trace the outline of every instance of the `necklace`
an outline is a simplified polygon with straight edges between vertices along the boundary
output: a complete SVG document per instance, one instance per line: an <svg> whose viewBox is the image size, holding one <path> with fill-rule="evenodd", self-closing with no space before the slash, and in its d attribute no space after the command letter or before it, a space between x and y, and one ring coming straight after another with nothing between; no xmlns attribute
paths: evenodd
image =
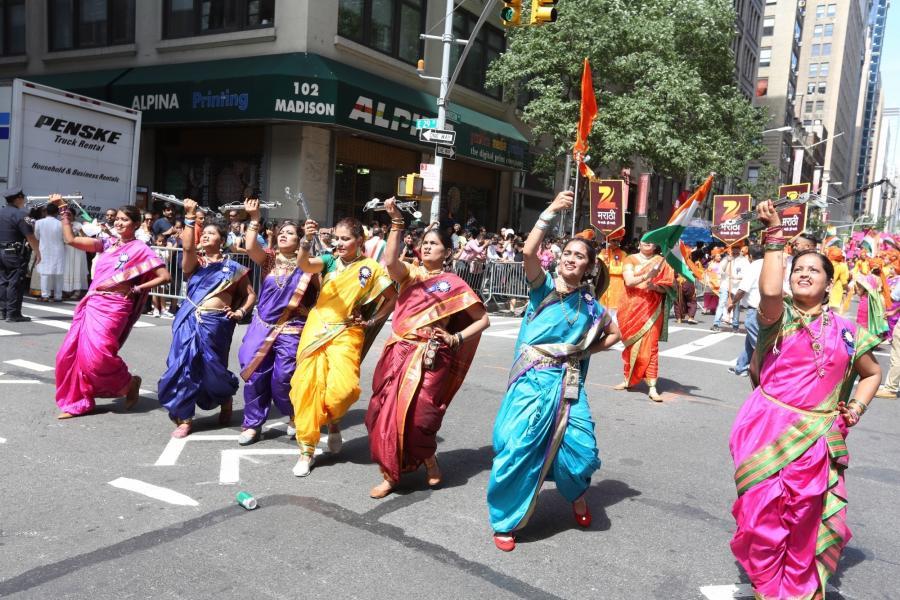
<svg viewBox="0 0 900 600"><path fill-rule="evenodd" d="M570 314L566 307L566 300L571 294L571 292L566 293L565 295L557 289L555 291L559 299L562 312L565 320L570 326L574 324L578 318L580 312L582 300L582 294L576 289L574 293L576 293L578 297L577 304L573 315L570 320Z"/></svg>
<svg viewBox="0 0 900 600"><path fill-rule="evenodd" d="M822 341L825 333L830 323L830 319L827 310L823 310L817 313L812 314L795 307L798 313L798 319L800 324L809 337L817 374L819 378L824 378L825 374L824 363L824 349ZM821 314L822 320L818 334L814 334L810 326Z"/></svg>
<svg viewBox="0 0 900 600"><path fill-rule="evenodd" d="M284 289L290 277L295 271L297 267L296 262L296 254L286 256L277 252L275 259L275 267L273 270L273 277L275 285L279 289Z"/></svg>

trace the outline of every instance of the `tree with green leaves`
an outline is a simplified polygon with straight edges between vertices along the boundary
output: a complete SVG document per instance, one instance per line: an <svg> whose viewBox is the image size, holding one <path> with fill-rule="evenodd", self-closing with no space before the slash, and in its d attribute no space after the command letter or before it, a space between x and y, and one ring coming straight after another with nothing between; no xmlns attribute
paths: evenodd
<svg viewBox="0 0 900 600"><path fill-rule="evenodd" d="M778 198L778 194L781 183L781 172L777 167L766 161L762 161L757 177L755 181L742 181L738 183L737 188L738 192L751 195L757 201L769 199L774 200Z"/></svg>
<svg viewBox="0 0 900 600"><path fill-rule="evenodd" d="M658 173L674 177L717 171L721 176L742 177L746 163L762 154L761 136L766 116L738 91L734 80L735 60L731 47L736 17L731 0L559 0L557 22L539 27L520 27L509 31L507 51L491 64L487 78L488 85L502 85L507 98L529 97L521 117L533 130L535 139L549 139L553 150L540 157L535 170L552 174L558 157L572 150L580 104L580 81L584 57L590 58L599 111L589 140L591 163L615 168L630 165L638 156Z"/></svg>

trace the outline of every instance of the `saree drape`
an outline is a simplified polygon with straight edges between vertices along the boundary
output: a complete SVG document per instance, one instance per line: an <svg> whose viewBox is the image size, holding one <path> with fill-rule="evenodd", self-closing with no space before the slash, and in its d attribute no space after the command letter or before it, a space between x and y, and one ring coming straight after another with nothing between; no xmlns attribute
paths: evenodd
<svg viewBox="0 0 900 600"><path fill-rule="evenodd" d="M196 408L211 410L231 400L238 388L238 377L228 369L228 360L236 322L228 318L224 310L202 308L203 303L233 286L247 276L248 269L229 258L221 262L210 263L199 267L189 278L186 300L181 304L173 322L173 337L166 363L166 370L158 382L157 391L159 402L168 412L171 418L179 421L193 418Z"/></svg>
<svg viewBox="0 0 900 600"><path fill-rule="evenodd" d="M375 371L372 387L373 391L366 417L372 458L393 482L399 479L401 472L414 470L435 453L437 445L436 436L447 408L466 375L480 340L480 334L469 338L455 351L441 345L430 369L425 366L425 358L432 327L440 326L452 333L462 330L472 322L466 311L472 306L481 304L481 300L462 279L451 273L429 275L423 267L411 267L409 276L402 284L392 320L392 335L387 341Z"/></svg>
<svg viewBox="0 0 900 600"><path fill-rule="evenodd" d="M853 370L854 361L877 345L877 339L867 330L828 310L826 326L821 316L809 324L809 333L805 329L787 302L781 321L761 328L756 356L760 369L760 383L741 407L732 429L729 444L735 467L735 480L738 496L732 510L737 526L730 548L748 575L759 597L770 599L823 599L828 577L834 573L843 547L851 536L845 517L847 498L843 474L849 460L845 439L848 428L835 410L838 402L849 398L856 375ZM812 338L819 339L823 349L817 359L812 348Z"/></svg>
<svg viewBox="0 0 900 600"><path fill-rule="evenodd" d="M85 414L94 408L96 397L118 397L132 379L127 366L118 354L146 302L147 292L137 296L126 296L105 292L126 281L135 286L152 279L153 272L164 265L157 255L141 241L133 240L125 244L118 244L118 238L108 238L102 241L97 239L95 273L89 291L79 303L75 311L70 328L56 356L56 402L61 411L75 415Z"/></svg>
<svg viewBox="0 0 900 600"><path fill-rule="evenodd" d="M625 348L622 354L624 366L624 378L630 388L644 379L650 384L655 384L658 374L658 356L659 342L667 340L667 328L670 300L667 295L640 287L626 287L625 296L616 316ZM670 290L674 287L674 270L666 263L651 282ZM631 255L626 260L626 267L630 265L637 277L651 269L655 263L651 260L642 265L636 255ZM663 260L661 256L655 260Z"/></svg>
<svg viewBox="0 0 900 600"><path fill-rule="evenodd" d="M298 346L297 367L291 380L290 398L293 409L297 440L302 452L312 454L320 438L321 426L340 420L360 395L359 370L365 338L364 328L353 324L353 314L369 316L377 309L382 294L392 283L385 270L375 261L369 258L362 258L345 265L335 258L335 270L323 273L322 285L316 305L310 312Z"/></svg>
<svg viewBox="0 0 900 600"><path fill-rule="evenodd" d="M560 493L571 502L583 495L600 463L594 432L594 426L584 389L584 382L589 360L587 350L602 334L610 319L608 312L585 287L562 297L555 291L553 279L546 274L544 283L529 293L529 301L516 345L516 358L509 377L508 387L495 422L493 433L494 458L487 493L490 522L495 532L510 532L525 526L533 510L543 482L547 479L554 481Z"/></svg>
<svg viewBox="0 0 900 600"><path fill-rule="evenodd" d="M864 295L860 297L857 315L857 323L866 328L876 336L882 336L889 331L885 308L884 295L879 288L881 284L880 278L872 274L858 276L856 283L864 291Z"/></svg>
<svg viewBox="0 0 900 600"><path fill-rule="evenodd" d="M625 294L625 288L623 276L624 261L627 257L627 253L620 249L606 249L601 255L601 257L608 267L610 280L608 288L601 297L601 302L608 310L617 310L622 299Z"/></svg>

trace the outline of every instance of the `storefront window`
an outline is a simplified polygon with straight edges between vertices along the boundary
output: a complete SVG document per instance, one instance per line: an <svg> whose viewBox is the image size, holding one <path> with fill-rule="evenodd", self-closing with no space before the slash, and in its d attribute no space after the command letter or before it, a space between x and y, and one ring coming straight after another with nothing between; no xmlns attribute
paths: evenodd
<svg viewBox="0 0 900 600"><path fill-rule="evenodd" d="M0 0L0 37L0 55L8 56L25 54L25 0Z"/></svg>
<svg viewBox="0 0 900 600"><path fill-rule="evenodd" d="M235 31L273 26L275 0L164 0L164 29L166 38L175 38Z"/></svg>
<svg viewBox="0 0 900 600"><path fill-rule="evenodd" d="M49 50L56 51L134 43L134 0L48 0Z"/></svg>
<svg viewBox="0 0 900 600"><path fill-rule="evenodd" d="M422 43L418 35L424 31L425 8L423 0L340 0L338 34L413 65L422 55Z"/></svg>

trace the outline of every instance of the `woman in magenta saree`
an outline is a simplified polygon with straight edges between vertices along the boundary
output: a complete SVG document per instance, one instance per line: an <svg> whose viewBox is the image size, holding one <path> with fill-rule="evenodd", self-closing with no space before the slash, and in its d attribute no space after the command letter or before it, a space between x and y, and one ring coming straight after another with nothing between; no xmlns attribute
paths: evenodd
<svg viewBox="0 0 900 600"><path fill-rule="evenodd" d="M735 480L738 496L732 510L737 526L730 548L750 578L758 599L823 599L828 578L835 572L841 553L851 535L846 522L847 495L843 476L849 460L845 437L866 410L880 382L881 371L871 352L878 341L868 330L830 311L827 305L834 268L826 257L811 250L800 252L793 259L790 280L793 302L782 300L783 271L781 221L770 202L762 202L758 208L759 219L768 225L765 257L759 285L761 297L758 314L761 328L752 371L758 385L742 407L733 426L729 443L735 466ZM853 382L860 376L861 380L853 393Z"/></svg>
<svg viewBox="0 0 900 600"><path fill-rule="evenodd" d="M392 320L392 334L386 343L373 377L373 391L366 417L373 460L379 464L384 481L369 492L372 498L383 498L397 485L402 472L413 471L425 463L429 485L436 486L441 482L441 474L435 458L436 436L447 408L466 375L479 343L481 332L489 326L489 320L481 300L462 279L442 269L452 250L450 236L436 228L425 233L421 246L422 266L414 266L400 261L399 254L405 226L402 215L391 198L385 203L392 222L384 257L387 270L400 289Z"/></svg>
<svg viewBox="0 0 900 600"><path fill-rule="evenodd" d="M72 229L70 212L63 210L63 233L65 242L72 247L88 252L96 252L95 272L89 291L77 306L70 328L56 356L56 401L61 412L57 417L63 419L86 414L94 409L96 397L126 397L125 408L131 409L138 401L141 378L130 373L127 366L118 353L142 311L151 288L169 282L170 276L161 259L144 243L134 238L134 233L140 222L141 214L134 206L124 206L118 209L114 227L116 236L102 240L75 236Z"/></svg>

